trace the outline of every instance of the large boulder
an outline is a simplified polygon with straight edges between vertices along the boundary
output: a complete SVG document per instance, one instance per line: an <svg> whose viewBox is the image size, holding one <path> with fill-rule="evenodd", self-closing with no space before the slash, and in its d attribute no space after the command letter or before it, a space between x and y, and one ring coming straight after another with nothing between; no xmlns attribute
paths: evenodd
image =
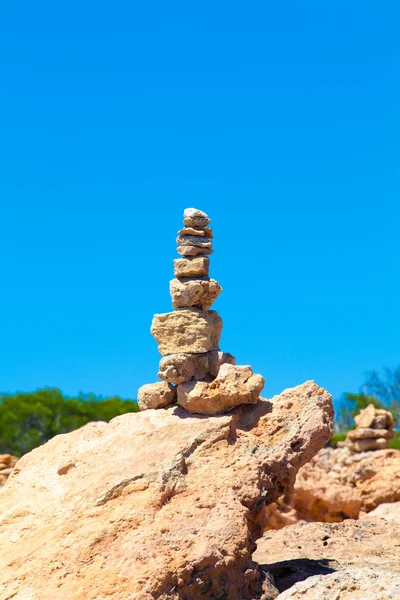
<svg viewBox="0 0 400 600"><path fill-rule="evenodd" d="M22 458L0 494L0 586L2 597L17 600L106 600L197 600L204 599L249 600L263 596L266 600L276 596L277 591L251 557L264 526L264 506L292 488L297 471L331 438L333 414L330 395L311 381L269 400L260 400L257 405L244 406L228 415L213 417L193 417L180 407L123 415L106 424L91 424L71 433L58 436Z"/></svg>
<svg viewBox="0 0 400 600"><path fill-rule="evenodd" d="M357 519L361 514L371 511L381 504L400 501L400 450L388 449L354 454L347 446L339 449L327 448L323 449L307 464L299 471L292 495L280 498L276 505L266 506L267 529L275 529L301 521L340 522L347 518Z"/></svg>
<svg viewBox="0 0 400 600"><path fill-rule="evenodd" d="M389 505L385 505L359 520L347 520L341 523L302 523L277 531L269 531L257 543L257 550L253 556L274 578L275 585L281 593L278 600L321 600L325 599L350 600L398 600L400 585L400 566L395 549L400 546L400 502Z"/></svg>

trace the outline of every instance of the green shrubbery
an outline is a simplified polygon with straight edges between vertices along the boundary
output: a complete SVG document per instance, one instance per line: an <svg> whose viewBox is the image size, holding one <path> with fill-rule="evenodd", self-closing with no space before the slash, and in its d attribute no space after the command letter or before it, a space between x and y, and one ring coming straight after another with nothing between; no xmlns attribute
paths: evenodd
<svg viewBox="0 0 400 600"><path fill-rule="evenodd" d="M8 453L19 456L46 442L57 434L68 432L78 428L91 421L108 421L114 417L129 412L138 412L137 401L123 400L117 397L102 399L92 395L66 399L58 389L44 389L33 393L21 393L14 395L0 395L0 453Z"/></svg>

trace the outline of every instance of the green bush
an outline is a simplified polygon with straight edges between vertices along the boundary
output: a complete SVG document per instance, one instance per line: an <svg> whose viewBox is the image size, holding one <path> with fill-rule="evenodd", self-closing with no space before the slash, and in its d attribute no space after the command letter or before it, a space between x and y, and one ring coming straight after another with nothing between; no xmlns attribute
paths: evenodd
<svg viewBox="0 0 400 600"><path fill-rule="evenodd" d="M346 437L346 432L342 433L337 433L333 435L329 443L329 445L335 448L337 447L337 443L340 441L344 441Z"/></svg>
<svg viewBox="0 0 400 600"><path fill-rule="evenodd" d="M391 440L390 439L389 446L390 448L400 450L400 432L396 432L396 437Z"/></svg>
<svg viewBox="0 0 400 600"><path fill-rule="evenodd" d="M15 395L6 395L0 396L0 453L8 453L20 456L39 446L58 434L68 432L78 428L91 421L108 421L114 417L129 412L138 412L137 401L123 400L118 397L103 399L91 395L86 398L82 397L66 399L58 389L43 389L33 393L19 393Z"/></svg>

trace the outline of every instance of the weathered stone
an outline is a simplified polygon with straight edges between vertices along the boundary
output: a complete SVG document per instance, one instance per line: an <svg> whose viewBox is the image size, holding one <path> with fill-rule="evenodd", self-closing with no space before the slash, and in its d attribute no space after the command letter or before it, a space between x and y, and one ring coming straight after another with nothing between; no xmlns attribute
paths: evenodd
<svg viewBox="0 0 400 600"><path fill-rule="evenodd" d="M235 357L229 353L222 352L218 351L213 351L208 353L209 370L212 376L216 377L222 364L230 364L235 365L236 361Z"/></svg>
<svg viewBox="0 0 400 600"><path fill-rule="evenodd" d="M209 273L209 258L205 256L198 256L200 257L188 258L182 258L174 260L174 273L175 277L179 278L202 277L207 277Z"/></svg>
<svg viewBox="0 0 400 600"><path fill-rule="evenodd" d="M388 448L388 441L382 437L377 439L358 439L353 442L353 449L357 452L362 452L370 450L376 450Z"/></svg>
<svg viewBox="0 0 400 600"><path fill-rule="evenodd" d="M253 557L262 567L273 575L275 585L281 593L276 600L397 600L400 587L400 566L394 549L400 546L400 503L384 506L382 511L377 510L358 520L349 519L339 524L317 523L301 523L276 531L268 531L257 543L257 549Z"/></svg>
<svg viewBox="0 0 400 600"><path fill-rule="evenodd" d="M151 328L151 332L157 341L160 355L174 354L178 352L201 353L219 349L218 345L222 328L222 320L216 311L203 311L199 309L194 308L190 309L182 309L168 313L154 315Z"/></svg>
<svg viewBox="0 0 400 600"><path fill-rule="evenodd" d="M354 430L350 430L347 434L347 438L353 441L355 440L368 439L375 439L379 438L392 439L395 435L395 431L392 429L382 429L362 428L358 428Z"/></svg>
<svg viewBox="0 0 400 600"><path fill-rule="evenodd" d="M160 369L158 375L159 378L165 381L176 384L183 383L193 380L200 381L211 381L217 375L221 365L225 363L235 364L235 359L231 354L218 351L210 351L210 352L199 354L183 353L171 354L162 358L160 362Z"/></svg>
<svg viewBox="0 0 400 600"><path fill-rule="evenodd" d="M197 209L189 208L184 210L184 225L188 226L196 228L196 227L205 228L211 221L206 213Z"/></svg>
<svg viewBox="0 0 400 600"><path fill-rule="evenodd" d="M202 248L195 246L178 246L177 251L181 256L193 256L208 255L213 253L213 250L209 248Z"/></svg>
<svg viewBox="0 0 400 600"><path fill-rule="evenodd" d="M157 383L148 384L141 386L138 391L138 403L140 410L144 410L162 408L174 403L176 400L176 388L165 382L155 382Z"/></svg>
<svg viewBox="0 0 400 600"><path fill-rule="evenodd" d="M204 236L208 238L213 238L212 232L211 228L207 227L200 229L201 228L196 229L191 227L185 227L177 232L180 235L190 235L199 236L203 237Z"/></svg>
<svg viewBox="0 0 400 600"><path fill-rule="evenodd" d="M187 410L192 413L207 414L214 414L226 412L242 404L257 404L260 393L264 385L264 379L261 375L253 374L252 370L250 366L237 366L226 363L220 367L217 377L210 383L193 381L181 384L177 386L178 394L178 403Z"/></svg>
<svg viewBox="0 0 400 600"><path fill-rule="evenodd" d="M172 299L172 304L174 308L191 307L196 307L207 311L222 291L221 287L216 280L212 279L206 280L197 279L183 282L177 279L173 279L170 283L170 292Z"/></svg>
<svg viewBox="0 0 400 600"><path fill-rule="evenodd" d="M0 586L2 599L61 600L162 600L251 600L262 596L263 573L251 559L256 541L262 534L262 506L290 489L299 468L328 441L332 433L333 414L330 395L309 381L272 399L238 409L233 414L214 417L193 417L179 407L121 415L107 423L91 424L67 434L59 435L22 458L1 493L0 514Z"/></svg>
<svg viewBox="0 0 400 600"><path fill-rule="evenodd" d="M212 248L212 240L208 238L204 237L186 235L184 236L178 236L176 239L176 243L180 246L192 246L204 248Z"/></svg>
<svg viewBox="0 0 400 600"><path fill-rule="evenodd" d="M354 417L354 420L357 426L361 428L371 428L375 417L375 407L371 404L366 407L366 408L361 410L359 414Z"/></svg>
<svg viewBox="0 0 400 600"><path fill-rule="evenodd" d="M209 372L209 362L208 357L210 353L197 354L181 353L177 353L168 355L162 358L160 362L158 377L165 381L176 384L187 382L193 379L200 380L211 379Z"/></svg>

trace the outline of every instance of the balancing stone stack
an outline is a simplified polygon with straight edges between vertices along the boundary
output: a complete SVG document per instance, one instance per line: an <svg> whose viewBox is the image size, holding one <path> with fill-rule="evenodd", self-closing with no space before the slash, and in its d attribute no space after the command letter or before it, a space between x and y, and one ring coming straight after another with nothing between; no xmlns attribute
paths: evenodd
<svg viewBox="0 0 400 600"><path fill-rule="evenodd" d="M388 411L381 409L376 409L373 404L369 404L365 409L361 410L359 414L355 416L356 429L349 431L343 445L347 446L352 452L361 452L369 450L378 450L388 448L388 441L395 436L394 421L392 414Z"/></svg>
<svg viewBox="0 0 400 600"><path fill-rule="evenodd" d="M174 261L174 277L169 284L174 312L154 315L151 332L158 344L161 357L158 376L163 382L144 385L138 390L138 401L140 409L161 408L176 402L191 413L214 414L228 411L241 404L256 404L264 384L263 376L253 373L250 366L236 366L234 356L219 351L219 343L222 327L222 320L218 313L210 308L222 290L217 281L209 277L209 256L212 252L212 231L209 225L210 219L203 211L188 207L184 212L184 226L178 233L177 241L179 258Z"/></svg>

